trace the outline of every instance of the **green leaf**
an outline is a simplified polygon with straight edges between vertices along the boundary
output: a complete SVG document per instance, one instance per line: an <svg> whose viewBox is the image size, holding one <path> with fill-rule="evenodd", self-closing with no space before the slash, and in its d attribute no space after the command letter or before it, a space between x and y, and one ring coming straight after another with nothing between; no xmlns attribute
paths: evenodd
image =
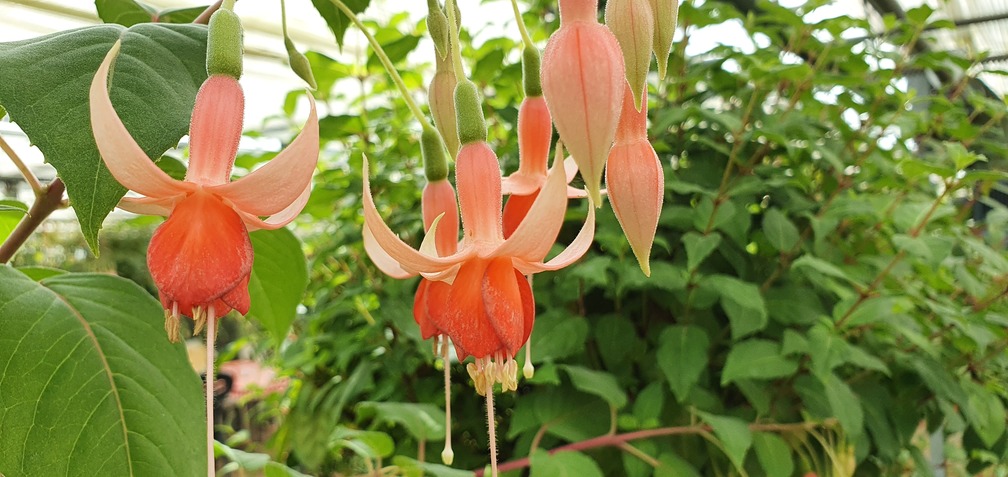
<svg viewBox="0 0 1008 477"><path fill-rule="evenodd" d="M0 44L0 102L58 173L64 183L85 238L93 251L97 253L98 233L103 221L125 192L104 166L92 136L87 95L95 71L116 40L124 42L111 77L111 99L127 129L148 156L156 158L175 145L187 131L196 93L205 76L206 27L201 25L140 24L127 29L119 25L105 24L57 33L37 38Z"/></svg>
<svg viewBox="0 0 1008 477"><path fill-rule="evenodd" d="M861 436L863 429L864 416L859 398L846 383L834 374L831 373L820 377L826 391L826 397L833 412L848 436L853 437Z"/></svg>
<svg viewBox="0 0 1008 477"><path fill-rule="evenodd" d="M654 473L655 477L700 477L700 475L694 467L688 462L677 455L672 453L664 453L659 458L660 465L656 467Z"/></svg>
<svg viewBox="0 0 1008 477"><path fill-rule="evenodd" d="M105 274L63 274L36 282L12 268L0 265L0 369L0 452L0 468L9 475L160 475L201 476L206 474L202 382L191 367L183 344L172 344L165 337L162 306L145 291L128 280Z"/></svg>
<svg viewBox="0 0 1008 477"><path fill-rule="evenodd" d="M297 313L297 308L301 301L309 281L306 261L299 241L288 229L282 228L275 230L262 230L250 233L250 237L254 252L254 261L249 283L249 291L251 298L249 315L257 320L268 331L276 345L283 342Z"/></svg>
<svg viewBox="0 0 1008 477"><path fill-rule="evenodd" d="M726 416L719 416L703 412L697 412L702 420L711 426L715 435L720 441L726 454L737 469L742 469L748 449L752 446L753 438L747 423L737 418Z"/></svg>
<svg viewBox="0 0 1008 477"><path fill-rule="evenodd" d="M426 462L421 462L409 457L400 455L395 455L392 460L393 465L399 466L401 468L409 470L415 468L420 469L421 475L430 475L434 477L473 477L472 471L457 469L444 465Z"/></svg>
<svg viewBox="0 0 1008 477"><path fill-rule="evenodd" d="M730 321L732 339L735 340L760 330L767 326L768 318L766 304L757 285L725 275L714 275L706 278L707 285L713 288L721 297L721 304Z"/></svg>
<svg viewBox="0 0 1008 477"><path fill-rule="evenodd" d="M763 220L763 231L771 245L778 251L783 252L791 250L799 241L799 232L797 228L788 218L785 214L778 209L774 208L770 208L765 212Z"/></svg>
<svg viewBox="0 0 1008 477"><path fill-rule="evenodd" d="M784 440L779 436L773 433L763 432L753 434L753 445L757 458L764 470L766 475L771 476L791 476L794 470L794 465L790 448Z"/></svg>
<svg viewBox="0 0 1008 477"><path fill-rule="evenodd" d="M720 234L714 233L707 235L702 235L696 232L691 231L682 237L682 241L686 251L687 257L687 269L690 271L694 270L720 245L721 239Z"/></svg>
<svg viewBox="0 0 1008 477"><path fill-rule="evenodd" d="M423 403L385 402L363 402L357 405L357 409L361 417L375 416L377 420L401 425L418 440L439 441L444 440L444 428L445 412L433 404Z"/></svg>
<svg viewBox="0 0 1008 477"><path fill-rule="evenodd" d="M970 382L968 404L965 408L964 412L974 430L987 447L993 447L1005 431L1006 425L1006 412L1002 401L996 394L981 386Z"/></svg>
<svg viewBox="0 0 1008 477"><path fill-rule="evenodd" d="M729 352L722 372L721 383L725 385L737 379L769 379L790 376L797 370L797 362L781 355L779 345L774 342L758 339L751 339L735 344Z"/></svg>
<svg viewBox="0 0 1008 477"><path fill-rule="evenodd" d="M338 45L342 48L345 33L351 23L350 19L340 10L339 10L331 0L312 0L313 5L326 22L333 34ZM368 6L371 0L347 0L343 2L350 10L356 14L361 14Z"/></svg>
<svg viewBox="0 0 1008 477"><path fill-rule="evenodd" d="M541 449L533 452L530 458L531 477L603 477L602 471L594 460L579 452L564 451L551 454Z"/></svg>
<svg viewBox="0 0 1008 477"><path fill-rule="evenodd" d="M659 368L662 370L676 399L680 402L684 401L704 370L708 366L710 341L705 331L701 328L693 326L677 326L668 326L659 339L659 347L656 353Z"/></svg>
<svg viewBox="0 0 1008 477"><path fill-rule="evenodd" d="M21 202L13 200L0 200L0 212L20 212L19 216L23 215L28 213L29 209L27 205Z"/></svg>
<svg viewBox="0 0 1008 477"><path fill-rule="evenodd" d="M578 366L569 365L561 366L567 373L571 381L575 388L581 391L595 395L600 397L616 408L621 408L626 405L628 399L626 394L614 376L605 372L593 370Z"/></svg>
<svg viewBox="0 0 1008 477"><path fill-rule="evenodd" d="M24 204L20 202L12 200L4 200L0 202L0 243L3 243L21 221L28 211L28 207Z"/></svg>
<svg viewBox="0 0 1008 477"><path fill-rule="evenodd" d="M95 0L95 4L99 18L106 23L113 23L128 27L141 23L151 22L153 17L156 16L156 10L148 6L132 0Z"/></svg>
<svg viewBox="0 0 1008 477"><path fill-rule="evenodd" d="M530 341L533 350L532 359L536 363L551 359L558 360L583 351L589 330L588 322L582 317L568 315L558 310L546 312L536 317L535 326L535 332L531 334Z"/></svg>

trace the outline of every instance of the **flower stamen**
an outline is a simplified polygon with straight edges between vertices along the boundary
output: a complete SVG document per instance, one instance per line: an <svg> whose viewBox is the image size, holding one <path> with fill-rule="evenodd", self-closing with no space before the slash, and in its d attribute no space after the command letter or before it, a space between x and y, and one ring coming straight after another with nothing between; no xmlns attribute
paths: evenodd
<svg viewBox="0 0 1008 477"><path fill-rule="evenodd" d="M449 349L449 342L447 336L440 336L440 353L443 363L445 398L445 445L441 454L442 462L447 465L451 465L454 458L454 454L451 445L451 407L450 374ZM437 336L435 339L435 348L438 344Z"/></svg>

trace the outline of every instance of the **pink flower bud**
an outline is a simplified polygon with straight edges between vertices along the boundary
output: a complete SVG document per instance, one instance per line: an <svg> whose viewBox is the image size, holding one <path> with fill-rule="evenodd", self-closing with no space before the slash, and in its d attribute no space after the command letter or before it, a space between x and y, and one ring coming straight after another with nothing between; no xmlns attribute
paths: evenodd
<svg viewBox="0 0 1008 477"><path fill-rule="evenodd" d="M625 82L623 60L618 42L611 32L596 21L597 0L560 0L561 27L551 36L544 52L542 66L542 89L558 133L573 157L585 181L587 189L595 204L601 206L600 185L607 155L619 120L621 100Z"/></svg>
<svg viewBox="0 0 1008 477"><path fill-rule="evenodd" d="M609 154L606 169L606 184L610 201L615 214L645 275L650 276L649 258L655 235L664 195L664 177L661 164L655 151L647 139L646 130L647 102L643 101L639 113L633 106L634 101L629 88L625 88L622 115L616 141Z"/></svg>

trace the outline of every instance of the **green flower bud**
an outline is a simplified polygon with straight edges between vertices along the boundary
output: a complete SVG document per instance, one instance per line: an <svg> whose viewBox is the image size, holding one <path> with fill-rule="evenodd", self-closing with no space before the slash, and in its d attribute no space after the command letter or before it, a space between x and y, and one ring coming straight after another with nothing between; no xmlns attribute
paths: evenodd
<svg viewBox="0 0 1008 477"><path fill-rule="evenodd" d="M522 55L523 88L526 97L542 96L541 75L541 59L539 51L535 48L524 47Z"/></svg>
<svg viewBox="0 0 1008 477"><path fill-rule="evenodd" d="M207 44L207 55L206 62L208 75L223 74L231 76L237 79L241 76L243 68L243 33L240 19L232 10L221 8L211 16L208 24L209 28Z"/></svg>
<svg viewBox="0 0 1008 477"><path fill-rule="evenodd" d="M447 17L439 4L438 0L428 0L427 2L429 11L426 19L427 27L435 46L437 53L440 58L445 58L449 51L449 29Z"/></svg>
<svg viewBox="0 0 1008 477"><path fill-rule="evenodd" d="M474 142L484 142L487 138L487 127L476 85L467 79L462 79L455 88L455 100L457 127L460 141L463 145Z"/></svg>
<svg viewBox="0 0 1008 477"><path fill-rule="evenodd" d="M428 182L433 182L448 178L448 163L444 144L440 135L437 130L428 125L424 125L421 137L421 151L426 178Z"/></svg>
<svg viewBox="0 0 1008 477"><path fill-rule="evenodd" d="M317 90L317 84L314 78L309 60L303 54L298 51L293 43L289 38L285 38L285 45L288 55L289 63L293 71L308 84L312 90Z"/></svg>

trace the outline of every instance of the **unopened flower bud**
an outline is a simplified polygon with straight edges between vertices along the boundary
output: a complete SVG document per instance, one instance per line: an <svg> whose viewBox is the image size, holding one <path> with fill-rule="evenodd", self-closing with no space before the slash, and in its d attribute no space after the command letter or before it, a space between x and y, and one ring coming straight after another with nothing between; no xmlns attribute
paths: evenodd
<svg viewBox="0 0 1008 477"><path fill-rule="evenodd" d="M640 98L647 85L647 79L653 46L653 32L654 28L652 12L648 0L608 0L605 11L605 18L606 24L616 37L622 50L625 67L625 76L633 94L636 109L641 110Z"/></svg>

